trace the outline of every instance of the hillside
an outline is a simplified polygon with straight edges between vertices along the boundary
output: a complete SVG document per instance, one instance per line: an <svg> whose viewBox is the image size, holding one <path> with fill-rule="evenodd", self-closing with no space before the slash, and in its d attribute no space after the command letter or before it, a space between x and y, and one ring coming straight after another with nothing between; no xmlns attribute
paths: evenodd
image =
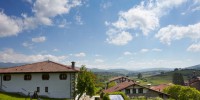
<svg viewBox="0 0 200 100"><path fill-rule="evenodd" d="M190 67L185 68L187 69L195 69L200 70L200 63L199 65L195 65Z"/></svg>
<svg viewBox="0 0 200 100"><path fill-rule="evenodd" d="M141 84L145 85L151 83L152 85L163 84L172 83L172 76L176 71L169 71L171 72L166 72L163 74L153 75L155 76L144 77L144 79L139 81L141 81ZM191 77L191 76L195 70L197 76L200 76L200 70L190 69L182 69L178 71L176 72L178 72L182 74L184 78L184 81L187 82L189 77Z"/></svg>
<svg viewBox="0 0 200 100"><path fill-rule="evenodd" d="M0 62L0 68L3 68L10 67L23 65L28 63L6 63Z"/></svg>

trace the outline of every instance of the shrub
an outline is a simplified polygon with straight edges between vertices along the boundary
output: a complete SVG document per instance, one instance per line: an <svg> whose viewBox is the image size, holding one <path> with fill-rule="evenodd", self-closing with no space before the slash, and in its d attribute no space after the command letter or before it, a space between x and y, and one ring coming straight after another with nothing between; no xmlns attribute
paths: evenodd
<svg viewBox="0 0 200 100"><path fill-rule="evenodd" d="M170 94L171 97L177 100L200 100L200 92L194 88L193 88L186 86L174 85L172 86L171 86L165 89L164 90L165 93Z"/></svg>

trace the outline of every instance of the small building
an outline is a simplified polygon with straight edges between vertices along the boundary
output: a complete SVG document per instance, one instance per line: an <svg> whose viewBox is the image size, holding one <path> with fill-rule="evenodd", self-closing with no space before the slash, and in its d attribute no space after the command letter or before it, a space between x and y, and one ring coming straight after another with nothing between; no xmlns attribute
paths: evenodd
<svg viewBox="0 0 200 100"><path fill-rule="evenodd" d="M122 92L124 93L131 98L139 97L140 96L144 96L148 98L153 97L160 97L165 99L170 97L169 96L169 95L162 92L151 89L140 85L132 81L125 81L127 82L123 82L118 84L117 85L107 89L102 92L105 93L118 92Z"/></svg>
<svg viewBox="0 0 200 100"><path fill-rule="evenodd" d="M117 84L128 81L129 83L129 81L133 81L134 83L134 80L130 79L126 76L127 77L123 76L117 76L119 77L114 77L110 79L109 79L108 83L113 82L115 82Z"/></svg>
<svg viewBox="0 0 200 100"><path fill-rule="evenodd" d="M54 62L50 61L42 61L44 62L40 62L13 67L7 68L1 68L0 71L0 90L4 92L6 92L19 93L25 95L31 95L36 92L40 96L42 96L52 98L67 98L72 99L74 98L75 84L76 79L75 78L76 74L78 71L75 67L75 62L72 62L72 65L68 66Z"/></svg>

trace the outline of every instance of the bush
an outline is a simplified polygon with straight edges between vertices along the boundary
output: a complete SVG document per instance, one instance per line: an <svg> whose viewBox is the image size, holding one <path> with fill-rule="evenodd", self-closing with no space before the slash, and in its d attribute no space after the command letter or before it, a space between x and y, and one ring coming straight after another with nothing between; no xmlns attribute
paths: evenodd
<svg viewBox="0 0 200 100"><path fill-rule="evenodd" d="M200 100L200 92L194 88L193 88L186 86L175 85L171 86L165 89L164 90L165 93L170 94L170 98L171 97L177 100Z"/></svg>

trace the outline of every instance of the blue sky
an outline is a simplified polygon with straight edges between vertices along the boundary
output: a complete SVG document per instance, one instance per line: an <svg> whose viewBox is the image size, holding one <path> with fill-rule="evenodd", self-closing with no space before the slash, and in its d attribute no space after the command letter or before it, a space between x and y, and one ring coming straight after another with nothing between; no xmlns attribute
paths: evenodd
<svg viewBox="0 0 200 100"><path fill-rule="evenodd" d="M193 65L199 64L200 54L200 0L120 0L17 0L0 0L0 62L28 63L41 61L50 60L66 64L70 64L71 61L75 61L78 66L85 65L90 68L102 68L106 69L121 68L133 70L136 70L148 68L181 68Z"/></svg>

